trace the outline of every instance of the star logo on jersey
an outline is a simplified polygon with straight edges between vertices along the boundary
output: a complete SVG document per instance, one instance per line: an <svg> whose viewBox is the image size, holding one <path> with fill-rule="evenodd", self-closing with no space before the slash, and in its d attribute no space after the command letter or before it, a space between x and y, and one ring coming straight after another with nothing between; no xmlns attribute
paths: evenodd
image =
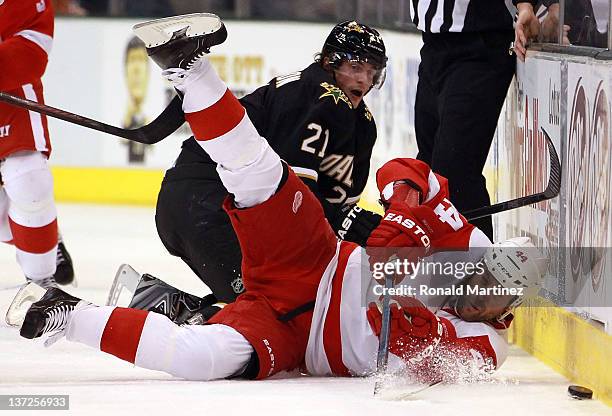
<svg viewBox="0 0 612 416"><path fill-rule="evenodd" d="M344 92L338 87L330 84L326 82L324 82L319 85L326 90L319 98L320 99L327 97L332 97L337 105L341 101L345 102L351 109L353 108L352 104Z"/></svg>
<svg viewBox="0 0 612 416"><path fill-rule="evenodd" d="M349 23L347 27L348 28L348 32L354 31L360 33L364 33L364 31L362 27L355 21L353 21Z"/></svg>

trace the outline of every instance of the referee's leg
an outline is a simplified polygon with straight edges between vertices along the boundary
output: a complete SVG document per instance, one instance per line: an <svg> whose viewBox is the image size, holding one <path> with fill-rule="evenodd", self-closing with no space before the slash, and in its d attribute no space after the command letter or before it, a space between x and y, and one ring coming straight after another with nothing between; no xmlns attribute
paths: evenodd
<svg viewBox="0 0 612 416"><path fill-rule="evenodd" d="M451 199L460 212L491 204L483 171L496 128L501 109L514 73L513 61L497 63L486 61L466 61L456 65L454 70L447 78L441 94L440 122L437 140L432 157L431 168L448 179ZM492 239L493 233L491 217L472 222Z"/></svg>

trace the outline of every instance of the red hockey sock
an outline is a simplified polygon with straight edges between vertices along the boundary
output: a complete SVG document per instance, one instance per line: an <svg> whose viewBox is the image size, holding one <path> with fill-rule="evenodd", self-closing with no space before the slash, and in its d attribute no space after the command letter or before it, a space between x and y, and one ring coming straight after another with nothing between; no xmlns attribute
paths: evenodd
<svg viewBox="0 0 612 416"><path fill-rule="evenodd" d="M52 250L57 243L57 220L55 219L49 224L39 227L29 227L18 224L9 217L10 228L13 236L13 242L17 248L27 253L36 254L43 254Z"/></svg>
<svg viewBox="0 0 612 416"><path fill-rule="evenodd" d="M221 99L208 108L192 113L186 113L185 118L189 123L195 137L199 141L210 140L223 135L234 129L240 122L244 118L245 110L237 99L229 89L227 89Z"/></svg>
<svg viewBox="0 0 612 416"><path fill-rule="evenodd" d="M105 352L114 355L120 359L134 363L140 340L147 316L150 312L140 310L116 307L112 312L106 324L100 343L100 349Z"/></svg>

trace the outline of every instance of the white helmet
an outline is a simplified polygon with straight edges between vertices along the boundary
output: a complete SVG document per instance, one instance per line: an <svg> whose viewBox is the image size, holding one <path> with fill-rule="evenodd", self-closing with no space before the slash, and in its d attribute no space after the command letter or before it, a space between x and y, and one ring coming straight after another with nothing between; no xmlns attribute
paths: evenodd
<svg viewBox="0 0 612 416"><path fill-rule="evenodd" d="M536 296L540 290L542 278L547 268L548 264L547 259L543 257L528 237L517 237L495 244L487 250L483 258L484 262L492 276L505 288L523 288L523 295L518 297L509 305L509 309L519 306L526 298Z"/></svg>

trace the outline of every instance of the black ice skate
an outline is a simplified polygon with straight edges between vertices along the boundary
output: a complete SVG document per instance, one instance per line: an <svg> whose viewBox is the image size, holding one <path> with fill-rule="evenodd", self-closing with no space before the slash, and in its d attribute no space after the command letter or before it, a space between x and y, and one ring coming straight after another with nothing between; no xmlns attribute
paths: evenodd
<svg viewBox="0 0 612 416"><path fill-rule="evenodd" d="M175 323L179 325L183 324L195 315L212 305L216 300L213 295L208 295L203 298L181 291L165 283L162 280L148 274L143 274L137 286L129 306L131 308L149 311L162 314L166 316Z"/></svg>
<svg viewBox="0 0 612 416"><path fill-rule="evenodd" d="M58 243L56 259L56 271L53 278L57 284L62 285L67 285L73 283L74 279L74 270L72 260L70 255L66 248L61 235L60 235L58 239Z"/></svg>
<svg viewBox="0 0 612 416"><path fill-rule="evenodd" d="M44 294L40 300L32 304L25 315L20 331L22 337L30 339L37 338L45 334L58 331L63 331L67 325L70 313L76 309L87 306L91 306L92 304L70 295L58 288L51 288Z"/></svg>
<svg viewBox="0 0 612 416"><path fill-rule="evenodd" d="M134 26L133 31L145 44L148 54L158 66L165 70L171 68L180 68L188 71L201 57L210 52L210 47L223 43L227 37L226 28L218 16L206 13L189 14L164 18L138 24Z"/></svg>

